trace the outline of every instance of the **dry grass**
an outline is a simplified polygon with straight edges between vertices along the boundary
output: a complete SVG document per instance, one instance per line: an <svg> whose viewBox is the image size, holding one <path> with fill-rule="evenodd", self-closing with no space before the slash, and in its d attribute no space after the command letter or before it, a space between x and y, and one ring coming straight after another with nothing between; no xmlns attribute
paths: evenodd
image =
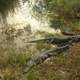
<svg viewBox="0 0 80 80"><path fill-rule="evenodd" d="M52 58L44 63L43 63L40 65L34 68L31 73L30 73L28 77L29 79L30 80L80 80L80 43L76 43L78 44L73 44L73 46L69 49L69 53L63 56L63 55L58 56L54 58Z"/></svg>

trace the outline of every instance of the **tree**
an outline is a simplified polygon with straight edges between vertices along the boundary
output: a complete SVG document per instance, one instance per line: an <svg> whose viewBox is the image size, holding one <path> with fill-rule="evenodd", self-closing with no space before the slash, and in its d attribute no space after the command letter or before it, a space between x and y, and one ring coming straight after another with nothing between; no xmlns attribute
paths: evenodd
<svg viewBox="0 0 80 80"><path fill-rule="evenodd" d="M51 20L51 27L59 28L63 30L67 29L69 31L75 31L80 29L79 27L80 19L80 1L78 0L73 0L75 1L71 0L46 0L46 4L48 13L47 13Z"/></svg>

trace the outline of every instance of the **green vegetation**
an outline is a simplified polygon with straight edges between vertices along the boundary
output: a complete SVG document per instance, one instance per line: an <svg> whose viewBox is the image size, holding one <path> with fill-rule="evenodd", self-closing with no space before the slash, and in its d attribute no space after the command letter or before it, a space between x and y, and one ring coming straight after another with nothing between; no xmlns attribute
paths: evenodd
<svg viewBox="0 0 80 80"><path fill-rule="evenodd" d="M25 65L30 58L31 57L35 57L34 54L37 53L39 54L41 51L45 51L51 49L49 48L53 48L53 45L46 44L41 43L31 44L27 44L25 41L32 39L34 39L37 35L42 37L46 37L53 36L53 35L43 31L44 32L37 32L33 35L32 31L31 33L30 25L29 25L23 29L19 29L17 30L8 25L6 29L3 28L1 33L1 30L0 33L0 79L3 80L80 80L80 43L73 44L70 48L69 51L65 52L64 55L60 55L55 57L50 57L52 58L48 59L43 63L34 67L30 72L24 75L23 74L23 69ZM80 0L44 0L45 4L46 13L45 15L49 18L51 25L50 23L50 27L57 29L61 29L63 31L68 31L78 33L80 33ZM13 11L14 13L15 8L19 5L18 0L0 0L0 14L5 22L4 24L7 22L6 19L7 16L9 11ZM17 45L18 46L16 42L13 40L18 40L19 43L19 41L23 44L17 43L20 45L21 45L18 49ZM40 13L40 15L44 16L44 15Z"/></svg>
<svg viewBox="0 0 80 80"><path fill-rule="evenodd" d="M80 29L79 25L80 27L79 22L80 24L80 1L78 0L73 0L75 1L71 0L47 0L46 2L47 6L46 4L48 12L49 13L47 13L50 18L51 22L51 27L59 28L63 30L67 30L66 29L69 31L74 31L75 32L79 30Z"/></svg>
<svg viewBox="0 0 80 80"><path fill-rule="evenodd" d="M4 0L0 0L0 12L4 18L6 17L9 11L14 11L14 10L17 6L18 3L19 5L18 1L20 0L6 0L8 1Z"/></svg>
<svg viewBox="0 0 80 80"><path fill-rule="evenodd" d="M56 57L53 57L45 62L46 63L41 63L43 64L39 65L32 70L29 74L28 76L28 80L79 80L80 78L80 67L79 69L80 63L80 51L79 46L80 48L80 43L76 44L73 44L75 45L71 47L68 53L64 55L60 55Z"/></svg>

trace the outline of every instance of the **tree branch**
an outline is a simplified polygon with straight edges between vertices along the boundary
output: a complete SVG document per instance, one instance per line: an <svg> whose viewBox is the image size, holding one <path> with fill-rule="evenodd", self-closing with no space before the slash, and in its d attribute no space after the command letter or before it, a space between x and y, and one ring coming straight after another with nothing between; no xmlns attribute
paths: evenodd
<svg viewBox="0 0 80 80"><path fill-rule="evenodd" d="M60 45L63 46L64 44L68 44L71 40L72 42L80 42L80 35L72 35L72 36L58 36L58 37L50 37L50 38L46 38L46 39L33 40L33 41L30 41L26 43L37 43L37 42L44 42L44 43L53 44L55 45L55 44L60 46ZM62 45L63 44L63 45Z"/></svg>
<svg viewBox="0 0 80 80"><path fill-rule="evenodd" d="M70 32L66 31L65 33L64 30L62 33L63 35L72 36L77 34Z"/></svg>
<svg viewBox="0 0 80 80"><path fill-rule="evenodd" d="M69 48L69 44L61 47L58 47L54 49L52 49L42 53L36 57L36 55L34 59L33 57L28 61L27 61L26 65L23 66L23 74L28 73L28 71L30 71L34 66L42 63L47 59L53 56L53 57L68 49Z"/></svg>
<svg viewBox="0 0 80 80"><path fill-rule="evenodd" d="M69 48L70 45L75 42L80 42L80 35L73 35L75 36L71 35L73 36L67 36L55 37L44 39L36 40L28 42L31 43L40 41L49 42L49 44L57 44L58 46L58 47L47 51L42 53L41 54L37 56L35 54L35 58L32 57L29 61L27 61L25 65L23 67L23 74L27 73L29 70L30 70L36 65L43 63L46 59L51 57L54 56L58 55L59 54Z"/></svg>

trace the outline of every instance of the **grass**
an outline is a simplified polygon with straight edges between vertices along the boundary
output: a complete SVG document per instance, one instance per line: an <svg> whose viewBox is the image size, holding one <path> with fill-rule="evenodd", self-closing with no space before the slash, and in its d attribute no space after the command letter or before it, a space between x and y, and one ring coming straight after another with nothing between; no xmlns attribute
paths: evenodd
<svg viewBox="0 0 80 80"><path fill-rule="evenodd" d="M62 54L58 56L54 57L52 57L49 59L48 59L43 63L34 67L27 75L23 75L22 72L22 67L31 56L32 56L37 52L39 52L39 54L41 50L47 50L51 48L52 46L53 45L43 44L35 44L34 46L30 44L31 45L26 45L26 47L24 47L24 49L21 48L17 50L18 49L16 49L14 44L7 43L7 45L5 42L1 43L0 44L0 76L1 80L80 80L80 43L72 44L74 45L70 47L69 51L65 52L64 56L63 54Z"/></svg>
<svg viewBox="0 0 80 80"><path fill-rule="evenodd" d="M64 55L61 55L54 58L52 58L49 60L34 68L30 74L28 76L28 80L80 80L80 51L79 47L80 49L80 44L73 44L75 45L71 47L68 54Z"/></svg>

